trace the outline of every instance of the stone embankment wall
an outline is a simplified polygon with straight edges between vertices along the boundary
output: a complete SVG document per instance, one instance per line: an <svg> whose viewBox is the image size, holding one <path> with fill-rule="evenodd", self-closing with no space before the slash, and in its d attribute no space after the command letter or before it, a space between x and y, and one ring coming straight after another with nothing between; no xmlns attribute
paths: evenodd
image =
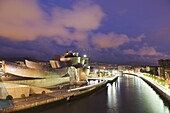
<svg viewBox="0 0 170 113"><path fill-rule="evenodd" d="M48 89L39 87L30 86L26 85L22 85L9 83L4 83L4 82L2 83L1 81L0 86L1 86L0 89L0 99L6 99L8 95L9 96L12 96L12 98L22 98L29 97L30 94L39 94L52 93L52 91Z"/></svg>
<svg viewBox="0 0 170 113"><path fill-rule="evenodd" d="M143 76L138 76L137 74L133 73L126 73L127 74L128 74L140 77L142 79L147 83L157 92L158 92L159 96L160 94L170 105L170 96L169 91L166 91L168 90L164 87L156 83L153 82L155 81L152 81ZM125 74L125 73L124 73L124 74Z"/></svg>
<svg viewBox="0 0 170 113"><path fill-rule="evenodd" d="M13 97L11 98L19 98L28 97L30 93L30 87L26 85L20 85L14 84L4 83L0 83L0 87L1 85L0 90L0 99L6 99L9 95Z"/></svg>
<svg viewBox="0 0 170 113"><path fill-rule="evenodd" d="M160 86L158 86L158 85L153 83L144 77L140 77L153 88L154 88L156 92L157 92L165 99L166 99L169 104L170 104L170 96L168 91L165 91L168 89L160 88Z"/></svg>
<svg viewBox="0 0 170 113"><path fill-rule="evenodd" d="M52 91L48 89L39 87L36 87L30 86L30 92L28 93L33 94L41 94L52 93Z"/></svg>

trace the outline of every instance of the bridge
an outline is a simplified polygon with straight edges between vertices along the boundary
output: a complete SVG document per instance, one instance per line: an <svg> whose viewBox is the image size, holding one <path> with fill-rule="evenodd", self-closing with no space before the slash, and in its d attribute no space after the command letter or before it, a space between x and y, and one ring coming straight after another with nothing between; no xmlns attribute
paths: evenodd
<svg viewBox="0 0 170 113"><path fill-rule="evenodd" d="M98 77L92 78L88 78L88 81L94 80L103 81L113 82L118 76L119 75L114 75L116 76L106 77Z"/></svg>

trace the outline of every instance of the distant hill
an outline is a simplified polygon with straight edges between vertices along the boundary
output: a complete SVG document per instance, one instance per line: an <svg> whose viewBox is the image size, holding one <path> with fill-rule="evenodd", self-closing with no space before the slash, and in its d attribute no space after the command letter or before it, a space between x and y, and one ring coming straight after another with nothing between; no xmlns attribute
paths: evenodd
<svg viewBox="0 0 170 113"><path fill-rule="evenodd" d="M115 62L117 63L113 62L109 62L105 61L107 62L101 61L92 60L91 62L94 63L94 62L106 64L111 64L116 65L114 64L119 65L126 65L139 66L145 66L148 65L155 66L159 65L156 63L144 61L134 61L122 62L124 63L120 62L122 63Z"/></svg>

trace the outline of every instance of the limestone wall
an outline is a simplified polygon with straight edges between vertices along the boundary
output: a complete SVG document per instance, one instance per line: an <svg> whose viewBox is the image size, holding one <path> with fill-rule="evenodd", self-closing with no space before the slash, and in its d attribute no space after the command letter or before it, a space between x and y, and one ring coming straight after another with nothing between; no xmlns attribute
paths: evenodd
<svg viewBox="0 0 170 113"><path fill-rule="evenodd" d="M68 73L70 76L70 82L72 83L82 81L87 81L87 76L85 72L84 73L83 68L76 68L72 66L73 67L69 67L68 72Z"/></svg>
<svg viewBox="0 0 170 113"><path fill-rule="evenodd" d="M80 81L87 81L87 76L85 72L84 72L82 68L79 68L78 70Z"/></svg>
<svg viewBox="0 0 170 113"><path fill-rule="evenodd" d="M6 83L2 82L4 83L0 83L0 99L6 99L8 95L12 96L14 98L22 98L27 97L31 94L38 94L49 93L53 92L51 90L44 88L31 86L25 85L16 84L12 83Z"/></svg>
<svg viewBox="0 0 170 113"><path fill-rule="evenodd" d="M86 66L84 69L84 71L87 77L88 75L89 77L90 71L90 66Z"/></svg>
<svg viewBox="0 0 170 113"><path fill-rule="evenodd" d="M0 87L1 85L0 90L0 99L6 99L7 96L10 95L14 98L17 98L28 97L30 92L30 87L25 85L10 84L8 83L0 83Z"/></svg>
<svg viewBox="0 0 170 113"><path fill-rule="evenodd" d="M48 89L44 88L36 87L31 87L30 85L30 94L42 94L51 93L52 91Z"/></svg>
<svg viewBox="0 0 170 113"><path fill-rule="evenodd" d="M68 73L70 77L70 83L73 83L79 81L79 77L77 69L74 67L72 66L68 68Z"/></svg>

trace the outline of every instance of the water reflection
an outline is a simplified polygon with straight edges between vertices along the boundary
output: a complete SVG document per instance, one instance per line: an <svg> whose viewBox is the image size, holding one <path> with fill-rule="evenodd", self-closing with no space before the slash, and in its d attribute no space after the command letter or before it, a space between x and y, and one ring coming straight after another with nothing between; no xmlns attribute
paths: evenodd
<svg viewBox="0 0 170 113"><path fill-rule="evenodd" d="M108 84L107 97L108 102L107 100L108 109L107 113L169 113L170 111L169 109L163 101L155 91L147 84L144 81L137 77L128 75L124 75L124 76L118 78L117 82L116 82L112 84Z"/></svg>
<svg viewBox="0 0 170 113"><path fill-rule="evenodd" d="M107 83L108 90L107 91L108 101L107 99L108 103L108 109L107 113L116 113L117 112L117 108L116 107L118 102L117 101L117 97L116 92L117 82L114 82L111 86L110 82L108 85Z"/></svg>

